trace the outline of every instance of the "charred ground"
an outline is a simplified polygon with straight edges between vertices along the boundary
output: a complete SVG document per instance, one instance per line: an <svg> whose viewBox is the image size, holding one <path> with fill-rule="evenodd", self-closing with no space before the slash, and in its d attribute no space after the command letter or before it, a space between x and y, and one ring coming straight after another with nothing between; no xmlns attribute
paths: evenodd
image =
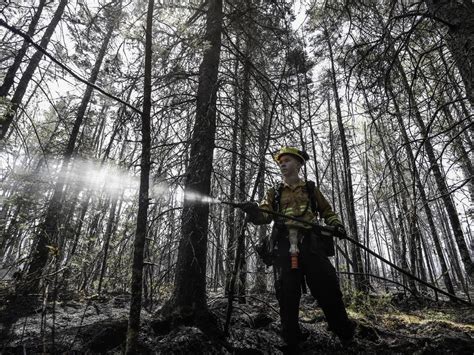
<svg viewBox="0 0 474 355"><path fill-rule="evenodd" d="M301 323L309 334L308 339L301 345L301 354L330 353L364 353L471 354L474 350L474 313L471 308L445 302L437 302L427 299L408 298L402 295L375 295L367 297L353 297L346 299L350 316L357 324L356 339L352 346L344 348L328 329L322 312L312 297L306 296L302 298L300 315ZM74 297L53 303L38 303L27 297L3 300L1 311L2 340L1 344L2 354L31 353L120 353L124 351L130 295L109 295L99 298ZM249 296L247 304L236 304L229 338L219 336L220 331L209 332L190 325L183 325L174 329L165 322L160 321L159 310L144 310L142 316L142 331L140 335L141 353L175 354L278 354L284 352L284 344L279 334L279 323L278 308L273 295ZM221 325L224 321L227 304L226 298L210 295L209 308Z"/></svg>

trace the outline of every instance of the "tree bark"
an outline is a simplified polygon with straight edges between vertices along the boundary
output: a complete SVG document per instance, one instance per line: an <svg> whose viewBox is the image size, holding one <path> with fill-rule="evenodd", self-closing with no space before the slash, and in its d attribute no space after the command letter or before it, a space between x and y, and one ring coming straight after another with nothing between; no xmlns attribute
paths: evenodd
<svg viewBox="0 0 474 355"><path fill-rule="evenodd" d="M241 106L240 156L239 167L239 192L238 196L240 201L245 201L248 199L247 195L246 180L247 170L246 166L247 152L247 141L250 110L250 86L251 66L250 61L252 49L251 38L247 36L246 43L246 47L243 70L243 79L242 88L243 92ZM243 304L247 301L245 297L247 286L247 268L246 245L246 238L243 230L245 222L244 223L245 216L243 211L239 209L237 212L237 230L243 238L239 238L237 247L237 251L240 255L238 294L239 303Z"/></svg>
<svg viewBox="0 0 474 355"><path fill-rule="evenodd" d="M9 67L4 79L3 83L0 87L0 97L6 97L8 94L14 82L15 76L20 66L30 44L25 40L24 40L20 49L16 54L13 62L11 66ZM43 9L46 2L46 0L40 0L35 13L31 20L27 30L26 34L31 37L34 35L36 27L41 15Z"/></svg>
<svg viewBox="0 0 474 355"><path fill-rule="evenodd" d="M137 218L133 254L132 276L131 287L131 300L129 314L126 345L126 354L134 354L138 353L138 338L140 326L140 315L142 303L143 267L144 263L145 245L147 230L147 224L149 201L149 185L151 162L151 112L152 72L153 16L154 4L154 0L149 0L148 4L146 25L145 48L144 83L143 109L142 114L141 135L142 141L139 197Z"/></svg>
<svg viewBox="0 0 474 355"><path fill-rule="evenodd" d="M145 242L147 231L147 225L149 201L149 181L151 162L151 96L152 54L153 18L154 0L149 0L148 4L146 25L145 48L144 83L143 109L142 113L141 136L142 149L141 152L139 200L133 254L131 290L131 299L126 344L126 353L129 354L137 353L138 341L138 337L140 326L140 315L142 304L143 270L145 249Z"/></svg>
<svg viewBox="0 0 474 355"><path fill-rule="evenodd" d="M217 222L215 227L216 229L216 240L214 274L214 291L216 292L221 280L222 276L222 265L223 261L222 254L222 237L223 225L222 220L223 210L224 206L217 205L216 209L218 210L217 217Z"/></svg>
<svg viewBox="0 0 474 355"><path fill-rule="evenodd" d="M194 192L207 196L210 192L213 153L216 128L216 103L218 84L218 70L220 58L222 25L222 0L209 0L208 5L205 40L208 44L199 69L199 82L197 96L196 118L192 136L189 163L186 173L185 193ZM182 215L182 235L179 243L175 282L175 287L167 308L175 314L186 317L195 323L203 321L199 316L208 313L206 290L206 259L207 249L209 204L197 204L185 198Z"/></svg>
<svg viewBox="0 0 474 355"><path fill-rule="evenodd" d="M238 87L239 83L238 76L239 61L236 57L235 61L234 72L235 81L234 86L234 100L235 116L232 129L232 148L230 168L230 175L229 198L230 201L234 201L236 194L237 149L238 133L239 129L238 129L240 120L239 93ZM226 274L225 295L227 297L231 282L233 265L235 260L236 242L236 232L235 224L236 210L230 206L228 207L227 222L227 238L226 261ZM237 37L236 47L239 48L239 41Z"/></svg>
<svg viewBox="0 0 474 355"><path fill-rule="evenodd" d="M336 76L332 46L329 34L325 27L324 31L329 51L331 66L331 71L330 71L332 87L334 95L334 101L336 109L338 127L340 135L342 154L343 152L345 185L344 192L346 203L348 219L350 229L350 233L355 240L359 241L358 229L355 212L353 188L349 152L347 144L344 125L342 121L342 114L340 106L340 100L338 92ZM353 246L352 251L354 262L355 270L356 289L363 292L367 292L369 289L369 281L364 272L362 257L359 248Z"/></svg>
<svg viewBox="0 0 474 355"><path fill-rule="evenodd" d="M447 31L448 37L446 40L448 47L453 57L462 79L465 87L466 93L472 108L474 108L474 13L474 3L470 0L459 1L445 0L425 0L428 11L438 22L447 25Z"/></svg>
<svg viewBox="0 0 474 355"><path fill-rule="evenodd" d="M100 296L102 289L102 285L106 270L107 261L110 242L110 239L113 233L113 228L116 221L116 210L118 202L118 196L114 196L111 205L109 216L105 233L104 238L104 242L102 262L97 292Z"/></svg>
<svg viewBox="0 0 474 355"><path fill-rule="evenodd" d="M257 193L259 201L263 199L265 192L265 155L266 143L268 139L267 135L270 119L269 104L270 106L269 97L273 91L268 87L269 96L265 95L263 97L263 115L264 117L263 124L259 132L258 139L258 153L260 177L257 188L258 188ZM266 267L261 258L257 256L256 267L256 276L255 285L253 291L257 294L261 294L267 292L267 286ZM266 237L269 228L265 225L258 226L258 236L259 240Z"/></svg>

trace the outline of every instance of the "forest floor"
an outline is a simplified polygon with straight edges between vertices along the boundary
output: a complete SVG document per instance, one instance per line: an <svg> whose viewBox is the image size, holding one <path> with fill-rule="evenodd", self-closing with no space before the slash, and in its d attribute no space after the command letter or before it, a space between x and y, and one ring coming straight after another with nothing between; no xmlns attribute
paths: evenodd
<svg viewBox="0 0 474 355"><path fill-rule="evenodd" d="M347 301L349 315L357 324L355 342L349 347L344 348L336 337L328 330L322 312L313 298L304 294L301 302L300 323L309 333L309 337L301 346L301 354L353 353L376 354L406 353L425 354L474 354L474 315L473 308L445 302L438 302L385 295ZM118 354L123 351L128 317L129 295L110 295L102 298L74 298L46 304L36 304L25 298L16 302L0 300L0 354L58 353L103 353ZM249 296L247 304L235 304L229 337L224 341L212 338L197 328L184 326L166 331L156 326L153 313L144 310L142 316L141 353L170 354L283 354L284 343L279 334L280 325L276 301L272 295ZM227 299L210 295L209 307L223 325L225 319Z"/></svg>

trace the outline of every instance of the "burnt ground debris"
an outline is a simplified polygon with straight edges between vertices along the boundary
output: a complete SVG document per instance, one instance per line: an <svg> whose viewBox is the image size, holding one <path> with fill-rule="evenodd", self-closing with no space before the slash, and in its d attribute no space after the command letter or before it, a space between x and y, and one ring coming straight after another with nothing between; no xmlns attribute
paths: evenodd
<svg viewBox="0 0 474 355"><path fill-rule="evenodd" d="M359 353L378 354L382 353L453 354L472 354L474 350L474 313L472 308L445 302L437 302L427 299L406 298L393 295L347 298L349 316L357 323L355 341L345 348L328 329L322 312L312 297L304 296L301 302L300 321L308 336L307 340L300 345L299 354L333 353L338 354ZM109 295L93 298L77 297L52 303L35 303L27 299L5 300L0 308L1 334L1 354L33 353L102 353L119 354L124 350L126 335L129 300L129 295ZM160 321L156 311L151 312L144 310L142 314L142 331L140 337L141 353L170 354L286 354L285 345L279 333L280 325L276 300L270 295L249 296L247 304L235 304L230 334L227 340L191 325L184 325L172 328L166 321ZM227 303L226 298L210 295L208 307L222 325L225 319Z"/></svg>

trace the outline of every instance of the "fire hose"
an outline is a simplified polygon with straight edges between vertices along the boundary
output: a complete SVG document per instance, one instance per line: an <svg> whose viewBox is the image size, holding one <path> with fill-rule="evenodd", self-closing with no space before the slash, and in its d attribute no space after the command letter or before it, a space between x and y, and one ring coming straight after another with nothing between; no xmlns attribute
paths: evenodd
<svg viewBox="0 0 474 355"><path fill-rule="evenodd" d="M369 248L353 238L349 237L347 234L343 236L336 234L336 227L330 226L321 226L321 225L277 212L256 207L258 211L277 217L298 222L312 227L316 234L323 236L334 236L341 239L345 239L349 241L390 266L399 272L411 278L441 294L447 296L451 299L472 307L472 303L443 290L433 285L406 271L373 251ZM233 202L225 201L221 201L221 203L236 208L243 209L246 203Z"/></svg>

